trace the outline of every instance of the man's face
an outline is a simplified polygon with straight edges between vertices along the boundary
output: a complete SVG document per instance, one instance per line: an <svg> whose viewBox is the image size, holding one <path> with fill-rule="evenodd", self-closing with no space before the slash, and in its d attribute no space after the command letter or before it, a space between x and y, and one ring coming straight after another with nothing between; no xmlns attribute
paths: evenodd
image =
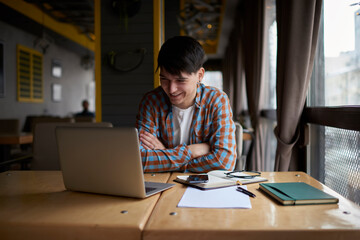
<svg viewBox="0 0 360 240"><path fill-rule="evenodd" d="M84 109L88 109L89 105L90 104L86 101L83 102L83 107Z"/></svg>
<svg viewBox="0 0 360 240"><path fill-rule="evenodd" d="M183 72L178 76L168 73L165 69L161 68L160 71L160 80L161 86L169 98L172 104L181 109L185 109L189 107L194 104L196 93L197 87L197 83L201 81L203 77L205 72L204 68L201 68L195 73L190 74Z"/></svg>

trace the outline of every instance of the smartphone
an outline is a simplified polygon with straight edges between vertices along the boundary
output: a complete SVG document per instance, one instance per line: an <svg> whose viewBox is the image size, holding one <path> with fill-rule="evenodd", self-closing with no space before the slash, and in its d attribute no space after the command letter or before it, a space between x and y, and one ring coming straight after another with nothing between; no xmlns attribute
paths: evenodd
<svg viewBox="0 0 360 240"><path fill-rule="evenodd" d="M204 174L200 174L202 175L191 175L187 178L187 182L190 183L204 183L208 182L208 175Z"/></svg>

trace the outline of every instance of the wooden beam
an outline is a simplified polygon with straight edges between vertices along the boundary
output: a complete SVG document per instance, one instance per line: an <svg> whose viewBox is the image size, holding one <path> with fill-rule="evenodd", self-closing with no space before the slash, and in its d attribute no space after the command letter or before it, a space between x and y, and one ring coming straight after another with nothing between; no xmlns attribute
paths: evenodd
<svg viewBox="0 0 360 240"><path fill-rule="evenodd" d="M310 123L322 125L332 127L346 129L351 130L360 131L360 105L355 106L331 107L309 107L305 108L303 115L305 122Z"/></svg>
<svg viewBox="0 0 360 240"><path fill-rule="evenodd" d="M84 47L89 49L93 51L95 50L95 43L88 38L85 34L80 33L76 27L70 24L57 21L41 11L41 10L34 5L22 0L0 0L0 3L4 4L18 12L33 20L47 28L83 46Z"/></svg>
<svg viewBox="0 0 360 240"><path fill-rule="evenodd" d="M153 3L153 55L154 77L154 88L156 88L161 85L160 84L160 78L159 71L156 72L157 66L157 59L158 53L164 40L164 1L162 0L154 0Z"/></svg>
<svg viewBox="0 0 360 240"><path fill-rule="evenodd" d="M101 0L94 0L94 7L95 35L95 77L96 99L96 122L101 122L102 120L102 105L101 84Z"/></svg>

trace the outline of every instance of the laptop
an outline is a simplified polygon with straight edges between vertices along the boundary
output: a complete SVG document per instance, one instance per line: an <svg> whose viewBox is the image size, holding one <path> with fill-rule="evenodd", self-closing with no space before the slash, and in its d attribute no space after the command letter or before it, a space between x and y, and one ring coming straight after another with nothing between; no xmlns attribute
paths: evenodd
<svg viewBox="0 0 360 240"><path fill-rule="evenodd" d="M59 153L60 164L63 175L64 184L67 190L113 195L128 197L144 198L155 194L175 186L173 184L152 182L145 182L143 173L142 162L139 147L138 133L136 128L125 127L119 128L91 128L57 127L56 134Z"/></svg>

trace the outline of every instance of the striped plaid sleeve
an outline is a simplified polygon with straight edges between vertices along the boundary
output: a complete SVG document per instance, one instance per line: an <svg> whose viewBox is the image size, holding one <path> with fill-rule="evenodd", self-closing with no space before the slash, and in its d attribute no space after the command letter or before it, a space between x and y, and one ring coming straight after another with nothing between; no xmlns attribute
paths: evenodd
<svg viewBox="0 0 360 240"><path fill-rule="evenodd" d="M151 133L163 142L164 145L167 149L163 150L148 150L144 148L140 141L140 150L144 172L153 172L176 171L183 171L186 163L191 160L191 152L185 144L172 148L168 149L169 144L162 138L167 132L171 132L171 129L163 129L159 128L160 123L165 121L166 115L160 113L169 112L166 108L167 106L161 95L157 94L148 94L142 99L140 104L136 122L136 126L139 132L139 133L146 131ZM168 139L173 136L167 136Z"/></svg>
<svg viewBox="0 0 360 240"><path fill-rule="evenodd" d="M211 101L213 106L208 109L212 109L211 134L209 140L211 151L209 154L193 159L186 165L187 171L196 172L207 172L213 170L233 170L236 160L236 148L235 129L235 125L232 118L232 112L230 104L227 95L223 93L219 96L213 97Z"/></svg>

